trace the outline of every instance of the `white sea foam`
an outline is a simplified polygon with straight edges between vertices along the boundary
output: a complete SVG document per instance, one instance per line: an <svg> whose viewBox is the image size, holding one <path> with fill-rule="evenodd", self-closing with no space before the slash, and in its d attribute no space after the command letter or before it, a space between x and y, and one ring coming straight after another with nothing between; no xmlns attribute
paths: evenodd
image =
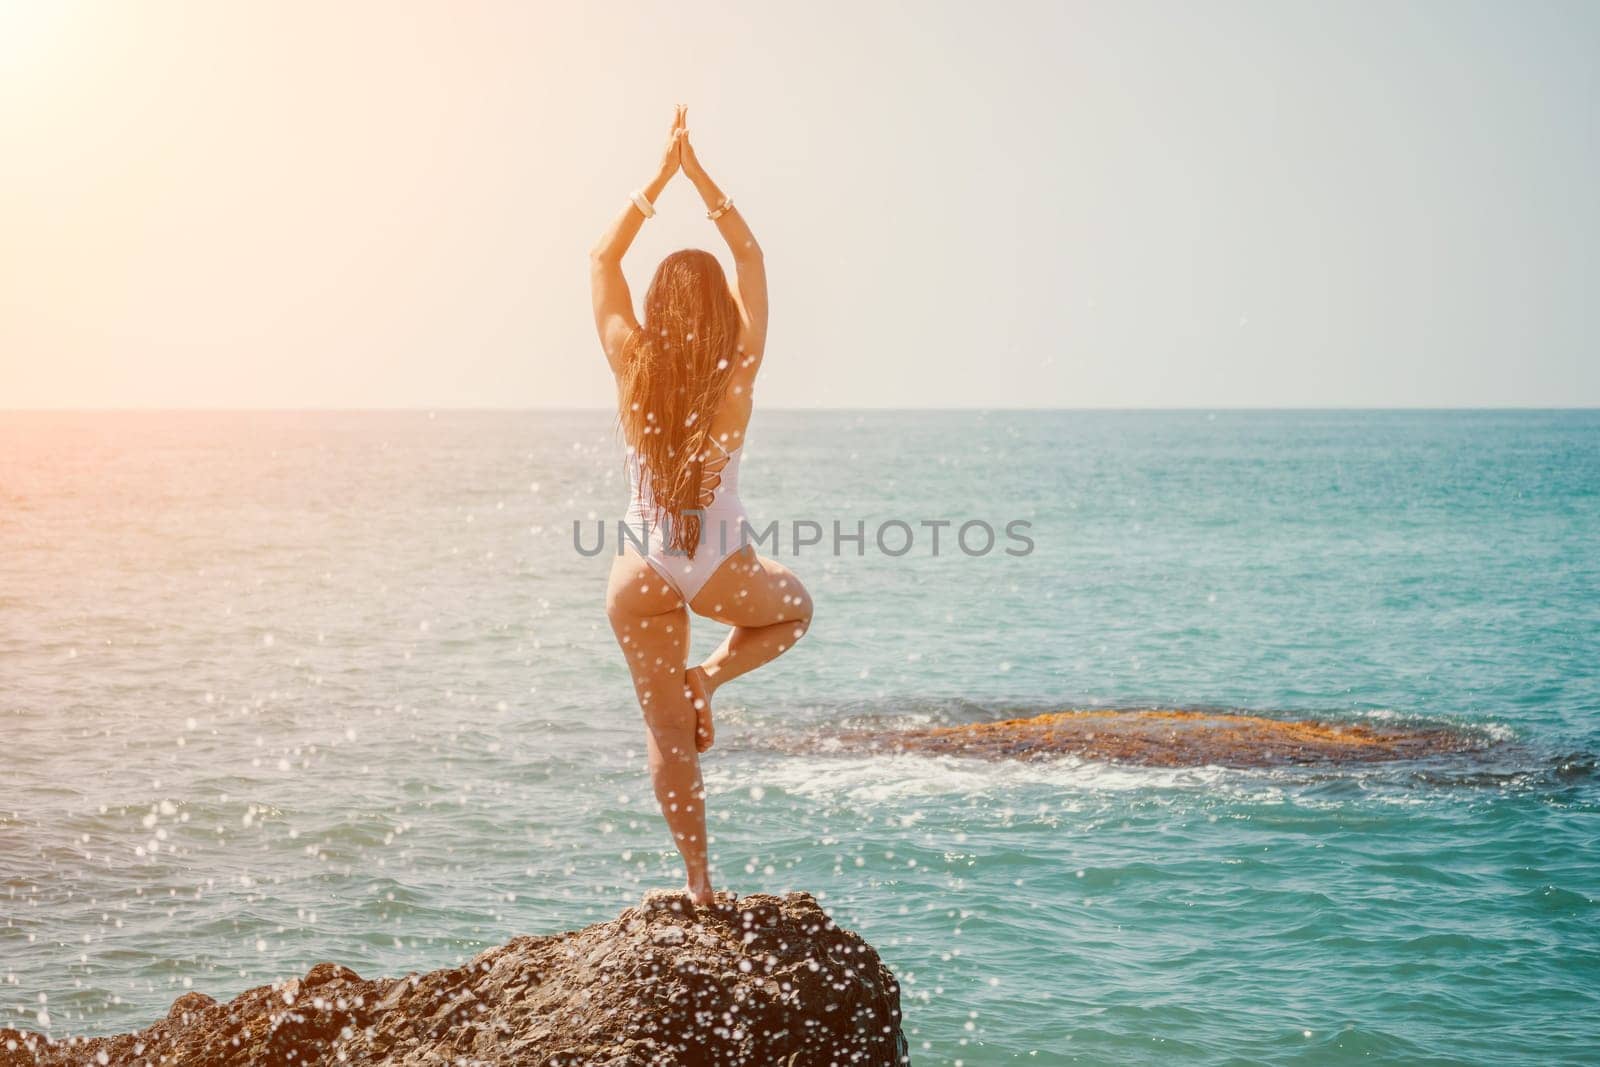
<svg viewBox="0 0 1600 1067"><path fill-rule="evenodd" d="M715 793L745 789L752 778L792 794L818 800L843 800L863 804L952 795L967 797L1001 795L1014 791L1046 787L1068 794L1100 794L1147 790L1214 790L1220 787L1255 791L1277 788L1255 771L1210 766L1190 768L1156 768L1088 761L1072 757L1043 761L992 761L952 756L901 753L839 756L809 754L780 756L731 769L708 769L705 774L706 786Z"/></svg>

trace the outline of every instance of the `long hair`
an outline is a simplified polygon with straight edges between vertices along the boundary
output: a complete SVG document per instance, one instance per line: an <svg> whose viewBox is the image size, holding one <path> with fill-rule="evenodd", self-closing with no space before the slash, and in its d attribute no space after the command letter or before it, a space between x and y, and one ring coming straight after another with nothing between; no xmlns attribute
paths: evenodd
<svg viewBox="0 0 1600 1067"><path fill-rule="evenodd" d="M618 421L627 443L638 458L655 501L657 524L666 528L669 546L693 556L700 538L700 515L684 513L698 508L711 424L730 381L741 324L739 312L717 257L701 249L684 249L668 255L658 267L645 295L643 323L624 343Z"/></svg>

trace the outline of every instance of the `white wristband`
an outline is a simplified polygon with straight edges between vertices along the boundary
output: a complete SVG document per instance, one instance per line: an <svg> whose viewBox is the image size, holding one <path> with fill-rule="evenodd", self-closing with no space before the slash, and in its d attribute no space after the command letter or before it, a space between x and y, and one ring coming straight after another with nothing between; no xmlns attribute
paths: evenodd
<svg viewBox="0 0 1600 1067"><path fill-rule="evenodd" d="M646 218L652 217L655 213L655 209L649 200L645 196L642 190L637 190L630 194L632 201Z"/></svg>

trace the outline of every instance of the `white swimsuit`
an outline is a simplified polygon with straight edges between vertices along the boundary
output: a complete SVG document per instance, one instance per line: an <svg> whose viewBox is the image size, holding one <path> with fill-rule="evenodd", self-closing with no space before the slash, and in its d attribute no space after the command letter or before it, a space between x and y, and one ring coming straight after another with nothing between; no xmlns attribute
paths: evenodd
<svg viewBox="0 0 1600 1067"><path fill-rule="evenodd" d="M694 556L668 547L670 530L656 524L653 498L637 452L631 452L627 461L631 498L626 520L625 544L646 546L641 551L647 561L678 591L686 603L690 602L725 560L747 543L748 519L738 493L738 471L743 445L729 451L713 440L711 444L723 454L704 463L698 512L701 520L700 538Z"/></svg>

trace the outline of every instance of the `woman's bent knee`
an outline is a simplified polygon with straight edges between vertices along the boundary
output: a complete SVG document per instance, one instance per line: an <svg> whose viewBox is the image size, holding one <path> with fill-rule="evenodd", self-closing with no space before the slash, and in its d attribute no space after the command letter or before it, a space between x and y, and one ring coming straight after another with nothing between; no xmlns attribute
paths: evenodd
<svg viewBox="0 0 1600 1067"><path fill-rule="evenodd" d="M793 620L803 627L809 627L814 613L814 603L807 589L797 582L798 590L790 595L790 603L793 614Z"/></svg>

